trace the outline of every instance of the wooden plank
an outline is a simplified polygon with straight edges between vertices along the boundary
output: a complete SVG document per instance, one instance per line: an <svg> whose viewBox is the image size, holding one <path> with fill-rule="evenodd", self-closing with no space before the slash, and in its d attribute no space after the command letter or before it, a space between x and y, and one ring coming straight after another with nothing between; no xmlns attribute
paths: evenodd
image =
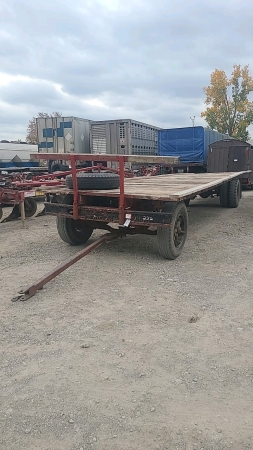
<svg viewBox="0 0 253 450"><path fill-rule="evenodd" d="M226 173L206 174L176 174L151 177L143 177L125 180L125 194L126 198L133 198L174 201L184 200L185 199L216 187L225 182L244 174L246 172L230 173L224 172ZM115 190L107 191L102 190L98 191L90 191L88 195L116 196L119 195L119 190Z"/></svg>
<svg viewBox="0 0 253 450"><path fill-rule="evenodd" d="M125 179L125 198L131 198L170 201L178 201L186 199L215 188L227 181L249 172L228 173L228 172L223 173L187 174L174 174L151 177L144 177L128 179ZM120 193L119 189L113 190L101 190L79 191L81 195L94 196L119 197ZM64 187L43 187L40 189L44 192L59 193L65 194L70 193L73 191Z"/></svg>
<svg viewBox="0 0 253 450"><path fill-rule="evenodd" d="M180 164L180 158L172 156L157 156L137 155L129 155L125 156L125 162L137 163L158 164L169 164L167 165L174 164Z"/></svg>
<svg viewBox="0 0 253 450"><path fill-rule="evenodd" d="M63 153L38 153L29 155L31 158L39 160L55 160L57 159L70 161L71 156L74 156L77 161L83 160L90 161L107 161L118 162L120 157L124 157L124 162L151 164L166 164L171 165L176 164L180 164L180 158L173 156L159 156L137 155L128 155L106 154L101 154L69 153L70 154Z"/></svg>

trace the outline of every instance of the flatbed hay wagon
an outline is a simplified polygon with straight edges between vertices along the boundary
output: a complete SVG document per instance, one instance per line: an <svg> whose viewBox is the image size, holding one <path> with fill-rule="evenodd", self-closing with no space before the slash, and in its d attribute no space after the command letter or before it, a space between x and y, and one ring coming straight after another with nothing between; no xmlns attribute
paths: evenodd
<svg viewBox="0 0 253 450"><path fill-rule="evenodd" d="M64 262L35 283L21 291L20 295L13 300L26 300L32 296L47 283L64 270L103 243L130 234L140 234L157 235L158 249L161 256L167 259L173 260L181 254L186 240L188 227L188 216L187 207L191 199L199 195L205 198L209 196L217 196L222 207L231 208L237 208L241 197L241 184L240 179L246 172L228 173L206 173L196 174L188 173L145 177L125 178L124 163L140 163L174 164L178 163L178 158L125 155L63 154L62 159L70 160L72 173L66 177L65 185L53 187L42 187L48 198L45 204L46 212L57 216L57 228L60 238L67 243L73 245L83 245L88 241L95 229L101 229L107 231L103 236L78 252L75 256ZM113 173L111 169L98 165L86 173L76 171L76 162L80 160L106 162L110 161L117 162L119 167L119 174ZM39 154L33 156L38 159L53 159L58 156L54 154Z"/></svg>

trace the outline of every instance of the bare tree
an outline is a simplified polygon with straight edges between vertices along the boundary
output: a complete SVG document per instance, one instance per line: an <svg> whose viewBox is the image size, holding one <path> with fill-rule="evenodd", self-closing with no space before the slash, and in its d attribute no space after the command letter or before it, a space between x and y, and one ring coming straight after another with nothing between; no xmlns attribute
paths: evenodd
<svg viewBox="0 0 253 450"><path fill-rule="evenodd" d="M26 142L29 144L37 144L38 142L37 129L36 122L36 118L41 118L58 117L62 117L62 113L56 111L51 114L40 112L38 113L37 117L34 117L29 121L27 131Z"/></svg>

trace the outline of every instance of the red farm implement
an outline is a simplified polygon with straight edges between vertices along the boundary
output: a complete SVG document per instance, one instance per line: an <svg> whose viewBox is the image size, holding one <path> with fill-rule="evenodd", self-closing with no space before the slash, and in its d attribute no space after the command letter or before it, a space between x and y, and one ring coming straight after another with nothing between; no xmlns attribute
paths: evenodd
<svg viewBox="0 0 253 450"><path fill-rule="evenodd" d="M157 235L158 251L162 257L173 260L181 254L186 240L188 225L187 204L198 195L219 197L221 206L234 208L238 206L241 196L241 184L240 179L245 172L229 173L208 173L198 174L188 173L156 176L136 177L130 176L125 169L125 163L163 164L177 164L179 159L171 157L153 157L125 155L62 154L62 159L71 161L71 172L64 183L57 186L43 186L39 188L45 192L47 199L45 205L46 213L57 216L57 228L60 239L72 245L83 245L88 241L95 229L105 230L107 233L84 248L73 257L64 262L37 281L24 289L12 300L26 300L31 297L47 283L59 274L103 243L123 236L135 234ZM77 161L95 161L100 163L113 162L118 164L118 169L102 168L97 165L93 167L85 173L79 174L76 165ZM33 156L38 159L57 159L57 154L39 154Z"/></svg>

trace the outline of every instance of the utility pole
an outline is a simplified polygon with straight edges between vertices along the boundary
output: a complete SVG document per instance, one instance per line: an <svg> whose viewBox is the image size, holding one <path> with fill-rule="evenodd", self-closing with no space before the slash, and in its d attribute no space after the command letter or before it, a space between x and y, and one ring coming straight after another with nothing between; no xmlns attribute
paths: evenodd
<svg viewBox="0 0 253 450"><path fill-rule="evenodd" d="M194 140L195 142L194 129L195 115L192 117L194 118L190 117L190 118L192 122L193 132L192 143L193 151L193 155L195 152L195 144Z"/></svg>
<svg viewBox="0 0 253 450"><path fill-rule="evenodd" d="M195 116L192 117L194 118L190 117L190 118L192 122L192 125L194 128Z"/></svg>

